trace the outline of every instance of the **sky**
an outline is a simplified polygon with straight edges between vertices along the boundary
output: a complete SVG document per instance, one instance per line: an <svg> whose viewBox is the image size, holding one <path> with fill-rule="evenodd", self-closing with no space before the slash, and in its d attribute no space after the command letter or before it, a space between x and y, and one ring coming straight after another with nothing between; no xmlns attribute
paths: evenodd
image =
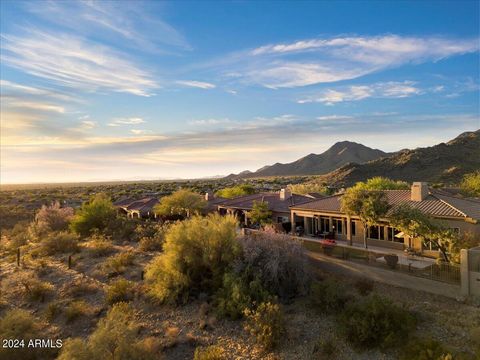
<svg viewBox="0 0 480 360"><path fill-rule="evenodd" d="M1 183L72 182L84 181L198 178L256 169L268 164L290 162L311 153L321 153L338 141L349 140L386 151L429 146L448 141L463 132L480 129L479 1L290 1L174 2L152 1L21 1L5 0L0 2Z"/></svg>

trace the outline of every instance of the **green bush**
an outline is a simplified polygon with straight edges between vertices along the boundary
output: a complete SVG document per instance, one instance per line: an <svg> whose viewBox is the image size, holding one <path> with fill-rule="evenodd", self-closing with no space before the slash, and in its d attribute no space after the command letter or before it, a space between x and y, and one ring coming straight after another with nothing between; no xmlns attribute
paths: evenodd
<svg viewBox="0 0 480 360"><path fill-rule="evenodd" d="M0 347L0 359L23 359L27 360L34 359L42 359L47 358L47 354L51 354L52 351L43 349L37 349L33 350L27 347L29 340L45 337L39 322L27 311L20 309L13 309L8 311L0 317L0 339L23 339L25 347L23 348L11 349Z"/></svg>
<svg viewBox="0 0 480 360"><path fill-rule="evenodd" d="M96 232L105 230L110 223L116 218L117 212L110 200L105 194L98 194L88 202L83 204L72 220L71 225L72 230L78 234L85 237L90 235Z"/></svg>
<svg viewBox="0 0 480 360"><path fill-rule="evenodd" d="M212 293L219 289L222 284L224 274L230 267L238 252L238 244L236 240L236 231L237 223L234 217L223 217L218 214L212 214L206 217L200 217L196 216L185 221L174 224L167 230L163 253L154 258L147 267L145 277L151 296L158 301L167 302L186 301L189 296L198 294L202 292Z"/></svg>
<svg viewBox="0 0 480 360"><path fill-rule="evenodd" d="M429 338L425 339L413 338L402 348L401 360L447 360L447 358L453 359L452 355L448 349L443 345L439 342L433 339Z"/></svg>
<svg viewBox="0 0 480 360"><path fill-rule="evenodd" d="M320 282L316 282L312 284L311 291L309 298L312 308L321 313L330 314L336 314L344 310L346 305L350 299L350 297L341 283L333 279L329 278Z"/></svg>
<svg viewBox="0 0 480 360"><path fill-rule="evenodd" d="M214 298L217 311L220 316L227 317L233 319L240 319L244 314L244 310L251 308L255 305L272 299L272 296L263 287L261 281L258 276L252 276L247 272L240 274L234 272L230 272L225 274L222 287L217 292Z"/></svg>
<svg viewBox="0 0 480 360"><path fill-rule="evenodd" d="M251 335L255 337L257 343L262 346L266 350L272 350L281 340L286 331L286 327L283 312L279 304L269 302L259 304L256 310L246 309L245 314L246 319L245 326L245 330Z"/></svg>
<svg viewBox="0 0 480 360"><path fill-rule="evenodd" d="M101 257L106 256L112 252L114 248L112 243L110 239L103 235L95 234L90 237L87 249L91 256L96 257Z"/></svg>
<svg viewBox="0 0 480 360"><path fill-rule="evenodd" d="M126 271L127 267L132 265L134 261L134 254L131 252L122 252L124 253L119 253L106 259L102 266L103 271L109 276L112 276L124 273Z"/></svg>
<svg viewBox="0 0 480 360"><path fill-rule="evenodd" d="M222 348L218 346L212 345L205 347L197 347L195 350L194 356L194 360L226 360L227 358Z"/></svg>
<svg viewBox="0 0 480 360"><path fill-rule="evenodd" d="M16 278L12 281L16 282L23 287L24 294L28 300L33 301L39 301L43 302L48 295L53 291L54 287L51 283L45 281L41 281L35 273L19 273Z"/></svg>
<svg viewBox="0 0 480 360"><path fill-rule="evenodd" d="M126 360L144 360L158 358L146 350L141 341L137 338L138 328L135 324L134 314L132 308L125 303L116 303L108 312L105 318L101 319L98 323L94 332L85 340L78 338L69 339L65 343L57 360L101 360L105 359Z"/></svg>
<svg viewBox="0 0 480 360"><path fill-rule="evenodd" d="M391 302L390 300L376 296L372 296L361 301L349 305L340 317L340 327L346 339L358 348L372 348L376 347L385 348L394 346L404 342L415 328L416 322L415 318L407 311Z"/></svg>
<svg viewBox="0 0 480 360"><path fill-rule="evenodd" d="M51 322L52 321L60 314L62 310L61 305L57 302L52 302L48 304L44 312L44 315L47 321Z"/></svg>
<svg viewBox="0 0 480 360"><path fill-rule="evenodd" d="M111 305L118 302L126 302L132 300L134 295L135 288L133 283L123 278L114 281L106 288L106 292L105 296L106 298L106 302Z"/></svg>
<svg viewBox="0 0 480 360"><path fill-rule="evenodd" d="M62 232L53 232L48 234L41 238L40 245L41 243L41 251L45 254L49 255L53 255L59 253L73 253L79 251L78 242L79 240L77 235L69 232L64 231Z"/></svg>
<svg viewBox="0 0 480 360"><path fill-rule="evenodd" d="M139 244L139 249L143 251L161 251L163 246L164 241L164 237L155 236L153 237L144 237L140 239Z"/></svg>
<svg viewBox="0 0 480 360"><path fill-rule="evenodd" d="M76 300L68 304L64 311L66 319L67 322L71 322L77 319L82 316L88 315L90 312L90 307L85 301L81 300Z"/></svg>

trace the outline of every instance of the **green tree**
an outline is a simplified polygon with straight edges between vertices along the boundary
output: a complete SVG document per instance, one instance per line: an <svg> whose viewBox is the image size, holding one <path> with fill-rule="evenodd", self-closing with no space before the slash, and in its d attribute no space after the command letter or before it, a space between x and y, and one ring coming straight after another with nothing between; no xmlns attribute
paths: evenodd
<svg viewBox="0 0 480 360"><path fill-rule="evenodd" d="M325 195L329 195L330 194L330 190L326 184L312 181L311 182L307 182L302 184L292 184L288 185L288 187L292 193L298 194L302 195L310 193L317 193Z"/></svg>
<svg viewBox="0 0 480 360"><path fill-rule="evenodd" d="M82 236L87 236L96 231L102 231L107 228L110 223L116 218L117 214L116 210L111 201L105 194L96 194L89 202L82 204L82 206L73 219L71 223L71 229L75 232Z"/></svg>
<svg viewBox="0 0 480 360"><path fill-rule="evenodd" d="M363 225L364 231L364 244L365 248L368 248L367 239L367 230L369 226L377 225L380 219L385 216L390 208L388 201L384 192L380 191L372 191L356 188L358 187L352 187L347 190L341 199L341 205L342 211L351 216L355 216L359 217Z"/></svg>
<svg viewBox="0 0 480 360"><path fill-rule="evenodd" d="M476 170L478 171L471 173L464 176L460 186L462 190L467 196L471 196L480 197L480 170Z"/></svg>
<svg viewBox="0 0 480 360"><path fill-rule="evenodd" d="M459 238L454 232L445 225L438 221L430 217L418 209L412 207L407 204L401 204L392 210L390 222L394 227L411 237L422 239L424 241L431 241L438 247L445 262L449 262L450 260L448 253L456 248Z"/></svg>
<svg viewBox="0 0 480 360"><path fill-rule="evenodd" d="M154 207L154 212L160 215L166 216L171 215L178 215L189 218L192 215L200 214L205 208L207 204L206 203L202 196L189 190L181 189L168 196L163 197L160 201L161 202Z"/></svg>
<svg viewBox="0 0 480 360"><path fill-rule="evenodd" d="M250 210L247 215L251 222L255 224L259 224L264 225L269 223L273 220L271 220L272 213L269 209L268 202L264 201L254 201L253 204L251 212Z"/></svg>
<svg viewBox="0 0 480 360"><path fill-rule="evenodd" d="M167 231L163 248L163 253L154 258L147 267L145 277L149 287L149 292L152 297L160 302L167 302L186 301L189 296L202 292L213 293L222 285L223 278L239 251L239 245L236 239L237 220L231 216L222 217L218 214L211 214L206 217L195 216L185 221L174 224Z"/></svg>
<svg viewBox="0 0 480 360"><path fill-rule="evenodd" d="M410 189L410 185L406 182L402 181L397 181L384 177L374 177L369 179L365 182L357 182L354 187L358 189L369 190L406 190Z"/></svg>
<svg viewBox="0 0 480 360"><path fill-rule="evenodd" d="M236 186L224 188L216 192L216 196L224 198L228 198L228 199L246 195L254 194L255 193L255 189L252 185L248 184L242 184Z"/></svg>

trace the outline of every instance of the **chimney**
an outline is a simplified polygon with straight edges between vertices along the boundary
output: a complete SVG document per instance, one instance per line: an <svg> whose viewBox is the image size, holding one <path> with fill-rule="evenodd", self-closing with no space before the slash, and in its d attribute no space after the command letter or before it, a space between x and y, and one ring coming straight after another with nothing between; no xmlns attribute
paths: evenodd
<svg viewBox="0 0 480 360"><path fill-rule="evenodd" d="M291 198L291 191L287 189L286 190L285 188L280 190L280 198L281 200L285 200L289 198L290 196Z"/></svg>
<svg viewBox="0 0 480 360"><path fill-rule="evenodd" d="M206 192L205 195L205 201L208 201L214 198L214 195L212 193Z"/></svg>
<svg viewBox="0 0 480 360"><path fill-rule="evenodd" d="M411 187L411 200L414 201L421 201L425 199L429 194L428 184L425 182L413 182L412 186Z"/></svg>

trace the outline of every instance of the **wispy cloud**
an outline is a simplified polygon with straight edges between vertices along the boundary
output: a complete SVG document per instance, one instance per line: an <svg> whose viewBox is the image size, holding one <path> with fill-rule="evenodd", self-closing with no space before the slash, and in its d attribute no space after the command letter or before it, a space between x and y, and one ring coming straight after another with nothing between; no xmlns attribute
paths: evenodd
<svg viewBox="0 0 480 360"><path fill-rule="evenodd" d="M422 94L422 90L415 86L416 83L412 81L405 81L403 82L382 82L369 85L356 85L341 87L334 89L327 89L315 95L298 100L297 102L301 104L314 102L323 103L327 105L348 101L357 101L373 97L376 98L403 98L412 96Z"/></svg>
<svg viewBox="0 0 480 360"><path fill-rule="evenodd" d="M61 85L88 91L105 90L117 92L124 92L148 97L158 85L150 74L136 66L123 55L103 45L96 44L68 34L43 32L36 30L32 30L22 35L1 35L2 63L14 67L29 74L53 81Z"/></svg>
<svg viewBox="0 0 480 360"><path fill-rule="evenodd" d="M170 51L170 48L191 49L185 37L171 25L161 19L162 9L155 3L141 1L129 2L123 2L122 6L108 1L42 1L41 3L31 2L26 4L25 8L32 13L60 26L73 30L77 33L87 35L95 34L95 36L107 39L111 37L117 37L123 40L125 46L131 46L139 48L143 51ZM154 13L155 17L150 15Z"/></svg>
<svg viewBox="0 0 480 360"><path fill-rule="evenodd" d="M106 125L113 127L114 127L126 125L136 125L145 123L145 120L139 117L131 117L127 118L119 118L115 119L111 122Z"/></svg>
<svg viewBox="0 0 480 360"><path fill-rule="evenodd" d="M143 135L152 133L152 131L151 130L139 129L131 129L130 132L136 135Z"/></svg>
<svg viewBox="0 0 480 360"><path fill-rule="evenodd" d="M246 51L235 53L220 60L212 65L223 69L225 75L245 83L256 84L275 89L296 87L354 79L372 73L409 64L437 61L453 56L476 52L479 50L479 38L459 39L436 37L410 37L395 35L384 35L382 36L357 36L309 39L290 43L276 44L270 44Z"/></svg>
<svg viewBox="0 0 480 360"><path fill-rule="evenodd" d="M190 87L205 89L212 89L216 87L216 85L211 83L199 81L187 80L178 80L180 81L176 81L176 83L183 86Z"/></svg>

